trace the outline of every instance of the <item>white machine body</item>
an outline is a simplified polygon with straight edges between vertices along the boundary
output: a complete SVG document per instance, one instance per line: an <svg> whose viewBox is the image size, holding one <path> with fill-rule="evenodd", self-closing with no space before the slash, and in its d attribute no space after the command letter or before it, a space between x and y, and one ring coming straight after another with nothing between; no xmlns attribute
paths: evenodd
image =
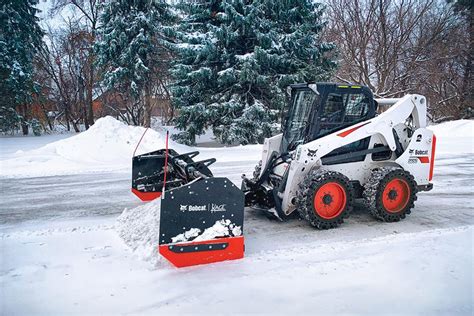
<svg viewBox="0 0 474 316"><path fill-rule="evenodd" d="M371 170L377 167L392 166L401 168L412 174L418 186L428 186L433 176L434 158L434 153L436 138L432 131L426 128L426 97L415 94L410 94L398 99L375 99L379 104L392 105L388 110L370 119L299 146L291 154L291 159L278 165L272 173L283 175L288 167L289 169L285 188L281 194L283 212L288 215L296 209L295 199L299 184L310 170L319 169L337 171L345 175L352 181L358 181L362 186L367 182ZM372 160L372 154L367 154L363 161L335 164L325 164L322 158L333 150L360 140L370 136L369 150L380 144L386 146L391 150L391 154L385 159ZM262 155L262 173L272 153L279 150L282 139L282 133L265 140Z"/></svg>

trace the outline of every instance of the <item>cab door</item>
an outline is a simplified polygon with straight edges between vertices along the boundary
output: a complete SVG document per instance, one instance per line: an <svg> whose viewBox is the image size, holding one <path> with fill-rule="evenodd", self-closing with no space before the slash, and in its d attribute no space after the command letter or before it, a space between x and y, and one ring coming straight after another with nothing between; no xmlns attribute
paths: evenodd
<svg viewBox="0 0 474 316"><path fill-rule="evenodd" d="M363 89L341 88L335 88L337 89L328 90L322 102L314 125L316 128L313 132L312 138L316 139L332 133L336 131L369 119L375 116L374 104L372 95Z"/></svg>

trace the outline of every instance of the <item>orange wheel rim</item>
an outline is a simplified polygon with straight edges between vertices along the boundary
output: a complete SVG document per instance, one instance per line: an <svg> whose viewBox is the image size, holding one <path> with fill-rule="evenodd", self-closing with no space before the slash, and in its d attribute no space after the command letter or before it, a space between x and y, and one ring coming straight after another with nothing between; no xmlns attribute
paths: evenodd
<svg viewBox="0 0 474 316"><path fill-rule="evenodd" d="M325 219L331 219L335 218L341 214L345 208L347 199L345 190L344 190L343 186L338 183L334 182L328 182L319 188L315 194L313 204L315 213L319 216Z"/></svg>
<svg viewBox="0 0 474 316"><path fill-rule="evenodd" d="M409 201L410 195L410 188L407 182L402 179L397 178L390 181L385 187L382 198L383 205L386 210L391 213L396 213L402 211L407 205Z"/></svg>

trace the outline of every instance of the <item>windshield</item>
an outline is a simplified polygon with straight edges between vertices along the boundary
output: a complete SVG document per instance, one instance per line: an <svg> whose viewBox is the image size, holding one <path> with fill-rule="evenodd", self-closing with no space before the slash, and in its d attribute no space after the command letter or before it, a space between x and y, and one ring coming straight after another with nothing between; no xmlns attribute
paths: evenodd
<svg viewBox="0 0 474 316"><path fill-rule="evenodd" d="M298 144L303 143L307 130L310 125L309 123L311 110L314 103L318 95L310 89L306 89L302 90L298 90L294 93L292 105L290 107L282 142L282 152L287 152L295 149Z"/></svg>

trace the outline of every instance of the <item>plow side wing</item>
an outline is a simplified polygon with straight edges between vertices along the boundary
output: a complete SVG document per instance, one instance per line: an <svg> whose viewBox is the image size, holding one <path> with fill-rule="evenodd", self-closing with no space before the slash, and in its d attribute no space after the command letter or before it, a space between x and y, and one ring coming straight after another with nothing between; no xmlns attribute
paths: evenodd
<svg viewBox="0 0 474 316"><path fill-rule="evenodd" d="M162 191L164 175L165 155L165 150L163 149L132 157L132 192L143 201L150 201L160 196Z"/></svg>

